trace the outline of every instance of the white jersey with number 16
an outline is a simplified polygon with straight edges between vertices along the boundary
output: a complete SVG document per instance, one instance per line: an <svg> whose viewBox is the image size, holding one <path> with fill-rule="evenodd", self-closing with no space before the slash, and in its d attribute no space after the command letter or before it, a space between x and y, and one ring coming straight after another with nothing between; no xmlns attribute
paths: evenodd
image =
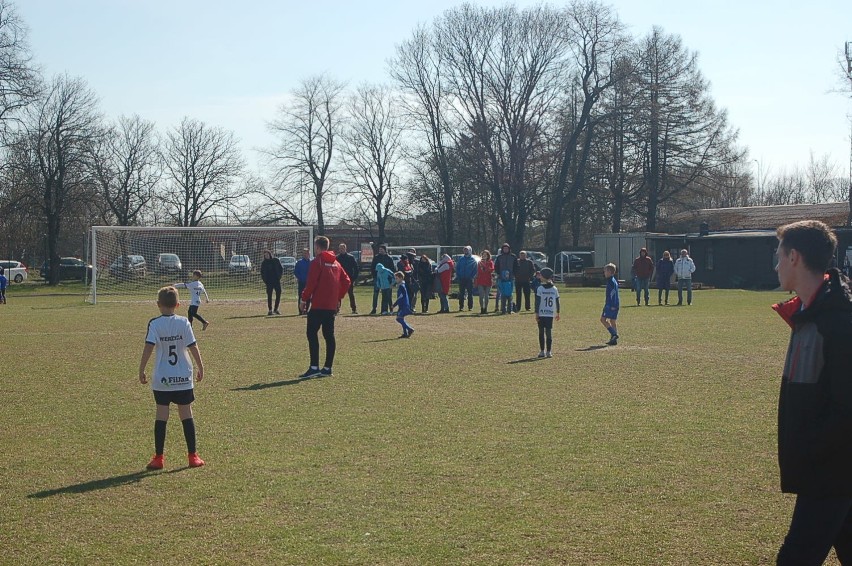
<svg viewBox="0 0 852 566"><path fill-rule="evenodd" d="M149 321L146 342L156 347L154 370L151 380L152 389L162 391L179 391L193 388L193 366L187 349L196 343L193 331L187 318L177 315L163 315Z"/></svg>
<svg viewBox="0 0 852 566"><path fill-rule="evenodd" d="M537 290L536 293L540 300L538 314L539 317L552 318L556 316L557 312L557 301L559 297L559 292L555 285L553 286L540 285Z"/></svg>

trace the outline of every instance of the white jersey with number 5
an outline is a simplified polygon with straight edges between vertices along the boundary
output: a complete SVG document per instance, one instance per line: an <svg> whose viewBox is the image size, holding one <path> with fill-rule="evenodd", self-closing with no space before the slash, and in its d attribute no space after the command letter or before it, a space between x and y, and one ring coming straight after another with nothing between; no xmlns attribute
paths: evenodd
<svg viewBox="0 0 852 566"><path fill-rule="evenodd" d="M187 288L191 296L190 305L193 306L200 306L202 293L207 296L206 290L204 286L200 281L196 280L184 283L179 283L173 286L177 288ZM207 298L209 302L209 296Z"/></svg>
<svg viewBox="0 0 852 566"><path fill-rule="evenodd" d="M545 317L554 318L557 312L557 301L559 294L557 287L555 285L547 287L541 284L536 290L536 294L540 299L540 305L537 313L539 317Z"/></svg>
<svg viewBox="0 0 852 566"><path fill-rule="evenodd" d="M149 321L146 343L154 345L156 349L154 369L151 381L152 389L162 391L179 391L193 388L193 366L187 349L196 343L193 331L187 318L177 315L163 315Z"/></svg>

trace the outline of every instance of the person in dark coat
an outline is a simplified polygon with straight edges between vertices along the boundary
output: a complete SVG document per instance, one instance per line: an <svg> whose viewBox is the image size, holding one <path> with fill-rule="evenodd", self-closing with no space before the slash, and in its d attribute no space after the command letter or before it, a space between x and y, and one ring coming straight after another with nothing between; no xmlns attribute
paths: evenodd
<svg viewBox="0 0 852 566"><path fill-rule="evenodd" d="M281 278L283 274L283 268L278 258L274 257L271 251L265 250L263 253L264 258L261 264L260 271L262 280L265 284L267 297L268 309L268 315L280 315L279 308L282 289L281 284ZM273 307L272 297L274 291L275 296L274 309Z"/></svg>
<svg viewBox="0 0 852 566"><path fill-rule="evenodd" d="M772 306L792 329L782 376L778 407L778 460L782 492L797 494L789 530L775 560L778 565L818 565L823 563L833 546L840 564L852 564L852 371L852 293L837 268L828 268L837 243L835 233L821 221L807 220L783 226L777 230L779 240L776 269L781 289L795 292L795 298Z"/></svg>
<svg viewBox="0 0 852 566"><path fill-rule="evenodd" d="M350 279L350 285L348 291L348 295L352 314L357 314L357 307L354 295L354 289L359 272L359 267L357 262L352 254L348 253L346 243L340 243L338 247L337 259Z"/></svg>
<svg viewBox="0 0 852 566"><path fill-rule="evenodd" d="M421 307L423 314L428 312L430 300L432 296L434 284L434 275L432 267L432 263L428 255L423 254L418 262L416 262L415 274L420 288L421 303Z"/></svg>
<svg viewBox="0 0 852 566"><path fill-rule="evenodd" d="M656 281L658 289L658 305L662 305L663 295L663 291L665 291L665 305L668 305L668 301L671 282L671 278L674 272L674 264L669 251L664 251L662 257L658 260L656 268Z"/></svg>
<svg viewBox="0 0 852 566"><path fill-rule="evenodd" d="M523 291L524 303L524 307L526 311L530 310L531 281L534 276L536 271L534 263L528 259L525 251L521 251L518 256L517 265L515 272L515 291L516 295L515 306L515 312L520 311L521 306L521 296Z"/></svg>
<svg viewBox="0 0 852 566"><path fill-rule="evenodd" d="M376 309L378 305L378 298L381 291L378 285L378 280L375 276L376 272L376 265L380 263L387 269L393 273L396 271L392 258L388 254L386 245L383 244L378 246L377 253L374 257L371 263L371 273L374 277L374 289L371 314L376 314Z"/></svg>

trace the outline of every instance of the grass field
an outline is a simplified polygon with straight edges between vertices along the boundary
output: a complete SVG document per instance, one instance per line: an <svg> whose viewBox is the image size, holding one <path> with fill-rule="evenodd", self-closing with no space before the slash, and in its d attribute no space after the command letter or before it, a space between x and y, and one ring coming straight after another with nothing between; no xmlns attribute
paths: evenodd
<svg viewBox="0 0 852 566"><path fill-rule="evenodd" d="M284 303L285 316L267 319L265 302L204 304L201 311L213 324L198 338L208 374L196 392L195 414L204 469L187 469L182 433L175 413L169 425L164 472L143 471L153 449L153 398L136 376L147 320L157 313L153 303L83 305L80 297L18 296L13 289L8 305L1 306L4 409L0 415L0 564L140 564L153 563L230 564L770 564L787 528L793 498L779 494L775 450L776 391L789 330L768 307L786 294L733 291L697 291L693 307L632 307L629 292L623 291L619 347L601 348L607 336L599 321L603 290L562 290L563 319L554 328L554 359L534 361L538 348L533 315L479 317L464 313L412 317L416 337L398 341L399 327L391 317L340 316L337 323L338 353L333 378L294 380L308 365L303 319L295 316L293 300Z"/></svg>

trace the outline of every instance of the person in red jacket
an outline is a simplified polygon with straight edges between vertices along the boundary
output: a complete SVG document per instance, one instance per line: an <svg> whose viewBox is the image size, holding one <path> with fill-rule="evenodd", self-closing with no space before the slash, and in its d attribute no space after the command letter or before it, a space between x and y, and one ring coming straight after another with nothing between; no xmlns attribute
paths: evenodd
<svg viewBox="0 0 852 566"><path fill-rule="evenodd" d="M326 236L317 236L314 241L315 258L310 263L306 285L300 297L300 309L304 309L308 303L310 307L307 317L307 335L310 357L310 368L299 377L305 379L317 376L331 376L336 344L334 333L334 321L342 299L346 295L350 285L350 278L337 260L336 255L329 250L330 242ZM326 357L324 366L319 369L319 343L318 334L320 327L326 344Z"/></svg>

